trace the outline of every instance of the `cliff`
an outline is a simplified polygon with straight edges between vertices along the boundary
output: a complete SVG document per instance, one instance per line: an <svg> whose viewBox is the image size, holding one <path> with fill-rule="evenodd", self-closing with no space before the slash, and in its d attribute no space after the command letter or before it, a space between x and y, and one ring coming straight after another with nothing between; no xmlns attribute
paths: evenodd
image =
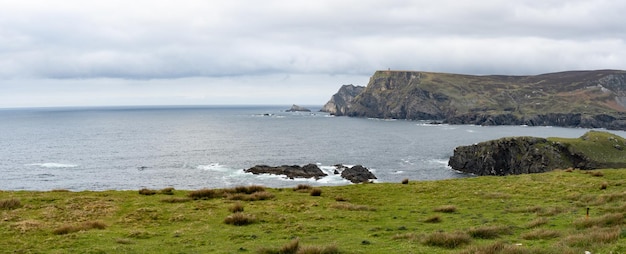
<svg viewBox="0 0 626 254"><path fill-rule="evenodd" d="M450 167L458 171L480 175L505 175L546 172L556 169L574 168L587 169L626 167L626 153L624 149L626 142L624 138L607 132L591 131L576 139L524 137L514 137L498 139L467 146L461 146L456 148L448 163Z"/></svg>
<svg viewBox="0 0 626 254"><path fill-rule="evenodd" d="M343 85L336 94L332 96L330 100L324 105L320 111L329 113L335 115L344 115L351 110L351 107L356 96L360 94L366 88L362 86L347 85Z"/></svg>
<svg viewBox="0 0 626 254"><path fill-rule="evenodd" d="M331 99L322 110L340 116L345 116L423 120L437 120L452 124L501 125L545 125L569 127L602 128L626 130L626 71L616 70L598 70L596 71L574 71L544 74L531 76L512 76L496 75L482 76L410 71L378 71L371 77L367 87L360 91L344 86Z"/></svg>

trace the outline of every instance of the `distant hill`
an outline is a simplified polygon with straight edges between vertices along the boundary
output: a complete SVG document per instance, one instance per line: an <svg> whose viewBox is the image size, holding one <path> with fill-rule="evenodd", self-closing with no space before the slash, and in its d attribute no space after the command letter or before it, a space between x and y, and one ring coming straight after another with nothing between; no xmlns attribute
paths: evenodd
<svg viewBox="0 0 626 254"><path fill-rule="evenodd" d="M528 76L487 75L483 76L412 71L376 71L366 87L343 86L321 110L332 114L359 117L387 118L419 120L435 120L452 124L505 125L543 125L573 127L618 129L626 131L626 70L597 70L595 71L571 71Z"/></svg>

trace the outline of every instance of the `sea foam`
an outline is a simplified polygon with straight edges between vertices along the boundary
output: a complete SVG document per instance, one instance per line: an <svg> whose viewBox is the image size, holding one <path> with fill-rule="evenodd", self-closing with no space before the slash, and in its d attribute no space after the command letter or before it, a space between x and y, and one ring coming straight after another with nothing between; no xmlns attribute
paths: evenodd
<svg viewBox="0 0 626 254"><path fill-rule="evenodd" d="M50 162L48 163L39 163L27 164L27 166L35 166L43 168L73 168L78 167L78 165L72 164L54 163Z"/></svg>

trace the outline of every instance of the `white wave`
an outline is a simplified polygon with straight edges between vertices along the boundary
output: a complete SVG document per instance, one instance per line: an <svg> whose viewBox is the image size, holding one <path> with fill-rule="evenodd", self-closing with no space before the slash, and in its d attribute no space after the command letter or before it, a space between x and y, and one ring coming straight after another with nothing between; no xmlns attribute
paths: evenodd
<svg viewBox="0 0 626 254"><path fill-rule="evenodd" d="M439 164L448 165L449 159L432 159L428 161L431 163L434 164Z"/></svg>
<svg viewBox="0 0 626 254"><path fill-rule="evenodd" d="M405 172L401 170L397 170L397 171L392 172L392 174L402 174Z"/></svg>
<svg viewBox="0 0 626 254"><path fill-rule="evenodd" d="M232 171L232 169L224 165L222 165L218 163L210 163L212 164L204 165L198 165L197 168L198 169L209 171L225 172Z"/></svg>
<svg viewBox="0 0 626 254"><path fill-rule="evenodd" d="M73 168L78 167L78 165L72 164L55 163L51 163L36 163L26 165L28 166L35 166L45 168Z"/></svg>

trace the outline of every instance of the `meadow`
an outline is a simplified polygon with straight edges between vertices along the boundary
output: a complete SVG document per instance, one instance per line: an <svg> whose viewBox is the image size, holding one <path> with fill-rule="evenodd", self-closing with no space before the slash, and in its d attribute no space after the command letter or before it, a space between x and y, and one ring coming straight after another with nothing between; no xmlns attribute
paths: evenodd
<svg viewBox="0 0 626 254"><path fill-rule="evenodd" d="M369 183L330 187L295 186L291 188L268 188L261 186L242 186L226 189L177 190L170 188L155 190L80 192L57 190L43 192L27 191L0 191L0 253L560 253L626 253L626 234L624 216L626 212L626 169L608 169L588 171L568 169L539 174L496 177L490 176L434 181L406 181L395 183Z"/></svg>

